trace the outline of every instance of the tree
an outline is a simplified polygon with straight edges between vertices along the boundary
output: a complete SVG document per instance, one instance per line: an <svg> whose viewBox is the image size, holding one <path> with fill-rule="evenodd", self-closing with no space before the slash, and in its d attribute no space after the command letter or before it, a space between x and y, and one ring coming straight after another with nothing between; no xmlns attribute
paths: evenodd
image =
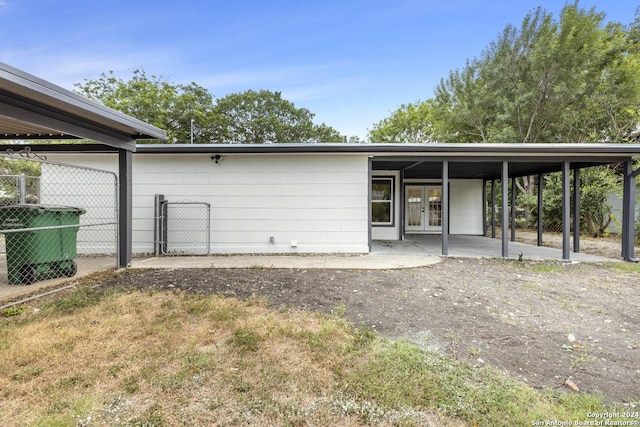
<svg viewBox="0 0 640 427"><path fill-rule="evenodd" d="M222 121L216 113L212 95L204 88L194 83L186 85L176 85L156 76L149 76L142 70L135 70L131 79L127 80L116 77L112 70L95 80L85 80L85 84L75 84L77 92L86 97L167 131L168 141L172 143L190 143L192 127L194 143L211 143L221 132Z"/></svg>
<svg viewBox="0 0 640 427"><path fill-rule="evenodd" d="M388 117L375 124L369 135L371 142L378 143L414 143L433 142L438 141L439 135L438 129L435 126L433 101L411 103L402 105Z"/></svg>
<svg viewBox="0 0 640 427"><path fill-rule="evenodd" d="M490 95L486 78L483 74L480 60L467 61L467 66L463 69L450 72L449 77L442 80L436 91L433 117L436 123L432 126L442 129L442 141L449 142L490 142L488 132L491 128L489 124L495 112L493 105L494 101Z"/></svg>
<svg viewBox="0 0 640 427"><path fill-rule="evenodd" d="M519 28L507 26L500 36L483 52L480 58L468 62L465 68L452 72L448 78L442 80L436 91L437 106L447 113L441 118L457 129L459 142L467 142L469 137L478 142L515 142L530 143L553 142L591 142L624 141L640 119L638 108L640 101L640 59L631 32L620 24L613 23L603 26L604 13L581 9L578 1L564 7L558 22L547 12L539 8L527 15Z"/></svg>
<svg viewBox="0 0 640 427"><path fill-rule="evenodd" d="M264 143L287 142L342 142L343 138L336 130L324 124L314 125L312 120L314 116L309 110L295 107L292 103L282 98L280 93L263 90L256 92L252 90L227 96L214 102L214 97L204 88L193 82L187 85L173 84L159 77L149 76L142 70L135 70L129 81L116 77L112 70L95 80L85 80L84 84L75 84L77 91L88 98L165 130L171 143L189 143L193 132L193 143Z"/></svg>
<svg viewBox="0 0 640 427"><path fill-rule="evenodd" d="M445 142L577 143L600 142L630 142L638 138L640 115L640 7L633 23L628 26L617 23L604 24L605 14L594 9L584 10L577 1L563 7L559 20L539 7L527 14L518 28L510 25L477 58L467 61L465 67L450 72L436 88L435 97L420 104L405 105L377 124L371 134L372 142L387 142L401 135L420 135L428 128L430 139ZM609 168L587 170L584 175L582 221L592 234L601 234L610 220L610 208L606 203L606 195L616 183ZM547 175L544 206L551 223L558 208L559 190L557 175ZM534 200L535 177L522 177L516 182L520 192L519 200L525 204Z"/></svg>
<svg viewBox="0 0 640 427"><path fill-rule="evenodd" d="M563 142L624 142L633 140L640 118L640 13L629 27L618 23L604 24L605 14L592 9L584 10L577 1L563 8L559 20L539 7L526 15L518 28L510 25L476 58L469 60L463 68L451 71L436 88L435 97L422 103L404 105L374 126L370 136L373 142L406 141L554 143Z"/></svg>
<svg viewBox="0 0 640 427"><path fill-rule="evenodd" d="M580 208L580 214L581 230L585 231L594 237L602 236L613 219L613 209L608 200L609 194L614 193L616 186L619 182L617 174L613 167L602 167L598 168L590 168L582 170L580 174L581 187ZM562 173L553 173L546 176L543 194L544 224L547 229L556 231L561 230L562 224ZM572 186L574 181L572 176L570 181Z"/></svg>
<svg viewBox="0 0 640 427"><path fill-rule="evenodd" d="M224 124L220 142L237 143L251 143L255 144L266 143L295 142L342 142L343 138L336 130L324 124L314 125L313 121L314 114L304 108L297 108L290 101L283 99L280 92L273 92L266 90L257 91L249 90L242 93L232 94L218 100L216 107L216 111L222 119Z"/></svg>
<svg viewBox="0 0 640 427"><path fill-rule="evenodd" d="M38 161L33 161L21 158L16 158L0 157L0 206L16 204L19 200L20 188L19 184L20 180L20 175L25 175L26 193L27 202L37 202L39 195L39 178L41 174L41 165Z"/></svg>

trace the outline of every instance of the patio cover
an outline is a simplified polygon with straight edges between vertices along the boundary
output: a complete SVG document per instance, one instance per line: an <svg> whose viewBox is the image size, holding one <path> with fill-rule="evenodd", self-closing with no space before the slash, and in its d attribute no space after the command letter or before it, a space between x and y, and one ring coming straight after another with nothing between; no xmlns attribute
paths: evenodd
<svg viewBox="0 0 640 427"><path fill-rule="evenodd" d="M9 140L32 140L36 139L51 140L88 139L116 148L119 154L119 240L118 265L123 268L131 262L131 154L136 148L136 139L166 139L165 131L92 101L44 80L0 62L0 139Z"/></svg>
<svg viewBox="0 0 640 427"><path fill-rule="evenodd" d="M92 101L37 77L31 75L0 62L0 139L17 140L44 139L54 140L69 139L90 139L117 148L135 151L135 140L140 139L166 139L166 133L162 130L136 119Z"/></svg>

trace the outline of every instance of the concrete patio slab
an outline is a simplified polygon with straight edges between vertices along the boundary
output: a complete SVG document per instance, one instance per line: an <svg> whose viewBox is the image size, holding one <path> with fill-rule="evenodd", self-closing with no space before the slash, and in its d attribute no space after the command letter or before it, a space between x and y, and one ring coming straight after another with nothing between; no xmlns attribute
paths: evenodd
<svg viewBox="0 0 640 427"><path fill-rule="evenodd" d="M456 257L484 258L502 258L502 242L500 238L493 238L481 236L457 235L449 235L448 255ZM373 241L373 253L380 254L420 254L436 256L442 253L441 235L426 235L408 235L404 241ZM525 243L508 241L509 258L518 259L521 252L524 259L537 260L562 260L562 250L549 247L541 247ZM570 261L589 262L613 262L622 260L587 254L570 252Z"/></svg>

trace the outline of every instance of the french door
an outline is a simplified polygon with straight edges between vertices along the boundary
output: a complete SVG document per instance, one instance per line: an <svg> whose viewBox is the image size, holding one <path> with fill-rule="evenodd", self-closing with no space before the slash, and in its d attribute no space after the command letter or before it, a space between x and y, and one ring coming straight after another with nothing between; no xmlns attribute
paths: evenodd
<svg viewBox="0 0 640 427"><path fill-rule="evenodd" d="M405 230L408 232L421 232L440 233L442 230L442 190L441 186L425 185L409 185L405 187Z"/></svg>

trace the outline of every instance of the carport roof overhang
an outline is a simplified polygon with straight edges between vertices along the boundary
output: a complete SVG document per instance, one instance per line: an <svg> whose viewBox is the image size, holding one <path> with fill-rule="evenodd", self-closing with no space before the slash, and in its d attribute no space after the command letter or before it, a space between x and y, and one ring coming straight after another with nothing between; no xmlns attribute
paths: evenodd
<svg viewBox="0 0 640 427"><path fill-rule="evenodd" d="M481 161L492 159L503 159L513 161L524 156L539 158L605 158L640 158L640 144L555 144L485 143L460 144L454 143L392 144L371 144L367 143L355 144L320 143L280 143L276 144L166 144L138 145L138 152L146 153L194 154L198 153L227 154L366 154L375 159L411 161L412 158L437 160L442 159L452 160L458 158L467 160L474 159Z"/></svg>
<svg viewBox="0 0 640 427"><path fill-rule="evenodd" d="M137 139L166 139L165 131L102 105L34 76L0 62L0 139L9 140L22 140L45 139L53 140L76 139L88 139L117 148L135 152Z"/></svg>
<svg viewBox="0 0 640 427"><path fill-rule="evenodd" d="M383 155L374 155L372 159L373 172L382 170L403 171L405 178L440 179L442 172L441 162L448 161L449 179L500 179L502 175L502 162L508 162L508 177L514 177L561 171L564 162L570 162L572 168L581 168L625 162L638 158L640 154L640 145L621 144L506 144L444 144L438 147L426 147L426 150L390 152Z"/></svg>
<svg viewBox="0 0 640 427"><path fill-rule="evenodd" d="M404 178L440 179L442 172L442 161L447 160L449 164L449 179L497 179L501 177L503 160L509 162L509 176L523 176L560 171L564 162L568 160L573 168L580 168L624 162L640 157L640 144L522 144L518 143L482 144L427 143L420 144L313 144L263 144L259 145L243 144L179 145L138 145L138 153L170 153L174 154L205 153L221 155L262 154L367 154L372 160L372 171L390 170L395 171L404 170Z"/></svg>
<svg viewBox="0 0 640 427"><path fill-rule="evenodd" d="M440 179L442 171L442 161L449 161L449 177L453 179L500 179L503 160L509 163L509 177L522 176L560 171L564 161L570 162L573 169L631 161L640 157L640 144L525 144L513 143L491 144L463 144L441 143L415 144L322 144L315 143L297 144L276 144L137 144L136 152L141 155L150 154L182 155L197 154L228 156L257 155L267 158L272 155L365 155L371 159L373 173L384 170L403 171L406 178ZM64 146L31 147L35 151L111 152L109 147L94 145L68 145Z"/></svg>

